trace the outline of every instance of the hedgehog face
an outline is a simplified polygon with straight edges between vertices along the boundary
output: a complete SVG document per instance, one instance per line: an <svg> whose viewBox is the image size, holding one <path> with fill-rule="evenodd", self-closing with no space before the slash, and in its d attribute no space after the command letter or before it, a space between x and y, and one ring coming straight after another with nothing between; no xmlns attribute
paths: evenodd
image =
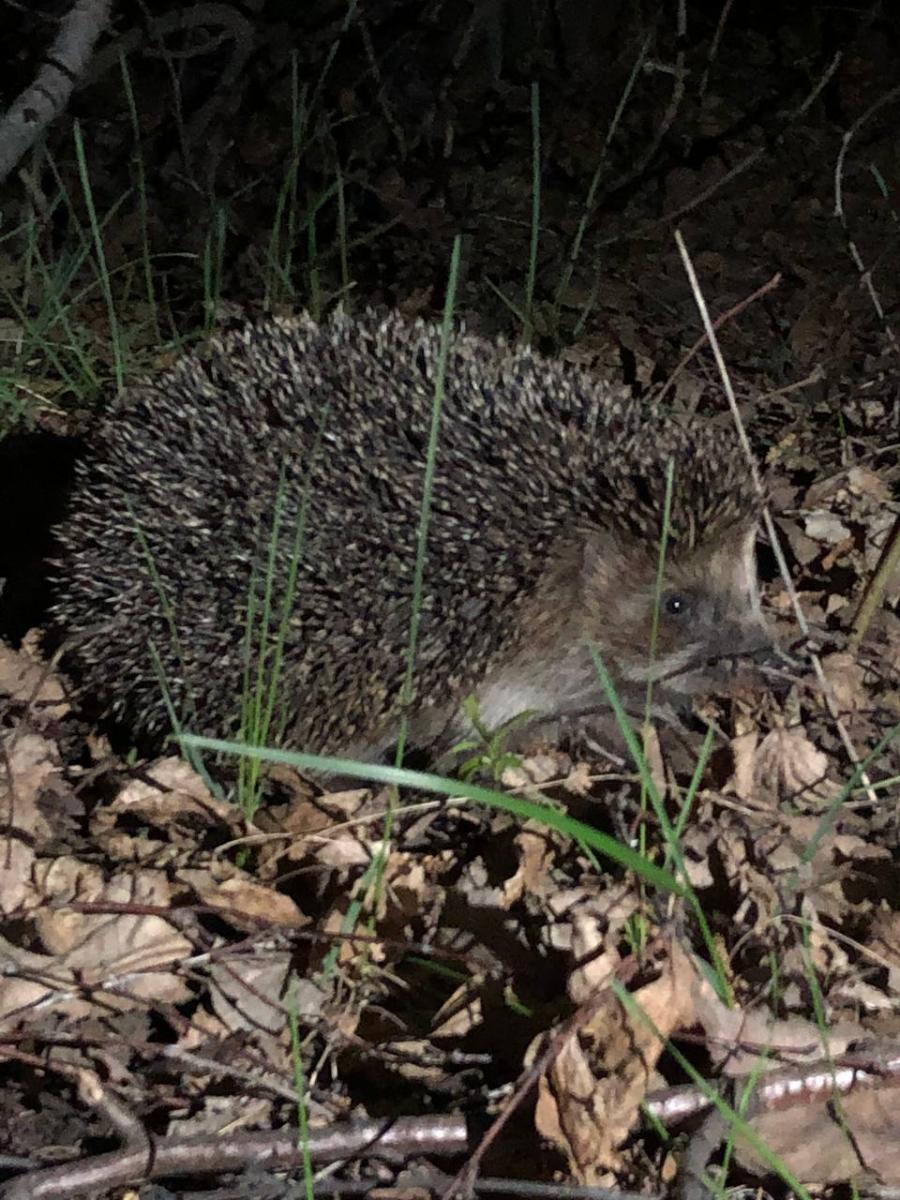
<svg viewBox="0 0 900 1200"><path fill-rule="evenodd" d="M677 703L696 693L726 687L749 662L771 653L773 646L760 612L754 552L756 527L734 528L715 542L679 555L676 547L664 566L661 592L657 584L658 564L650 555L635 556L632 549L611 546L608 538L592 539L585 557L584 591L586 623L585 632L611 661L610 666L623 682L644 684L652 678L658 695Z"/></svg>

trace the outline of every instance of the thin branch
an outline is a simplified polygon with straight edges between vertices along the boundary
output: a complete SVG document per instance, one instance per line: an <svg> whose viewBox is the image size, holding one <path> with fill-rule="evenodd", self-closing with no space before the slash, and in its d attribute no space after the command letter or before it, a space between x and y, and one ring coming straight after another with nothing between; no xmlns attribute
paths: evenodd
<svg viewBox="0 0 900 1200"><path fill-rule="evenodd" d="M64 111L72 91L89 64L96 41L109 23L111 0L76 0L69 12L60 24L58 34L32 84L19 95L0 122L0 182L4 181L51 122Z"/></svg>
<svg viewBox="0 0 900 1200"><path fill-rule="evenodd" d="M67 1200L82 1195L94 1196L138 1181L145 1182L173 1175L192 1176L239 1170L252 1165L261 1170L284 1170L303 1167L304 1148L298 1144L296 1128L288 1126L277 1132L233 1133L226 1137L206 1136L178 1139L149 1139L146 1148L123 1150L25 1174L0 1188L1 1200ZM365 1156L401 1159L417 1155L458 1155L465 1152L469 1143L465 1117L461 1116L340 1122L328 1128L310 1130L307 1148L312 1159L319 1164Z"/></svg>

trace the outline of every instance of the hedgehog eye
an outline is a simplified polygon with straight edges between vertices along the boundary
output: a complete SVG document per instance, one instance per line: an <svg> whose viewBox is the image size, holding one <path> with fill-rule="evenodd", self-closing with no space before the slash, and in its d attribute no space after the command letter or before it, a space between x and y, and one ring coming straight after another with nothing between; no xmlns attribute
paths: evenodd
<svg viewBox="0 0 900 1200"><path fill-rule="evenodd" d="M682 617L689 611L690 605L688 597L682 593L668 593L663 600L663 610L668 615L678 617Z"/></svg>

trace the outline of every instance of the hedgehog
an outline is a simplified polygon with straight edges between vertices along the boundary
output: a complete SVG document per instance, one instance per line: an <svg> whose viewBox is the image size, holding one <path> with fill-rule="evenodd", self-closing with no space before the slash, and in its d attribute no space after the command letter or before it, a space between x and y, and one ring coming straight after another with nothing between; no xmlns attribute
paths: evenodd
<svg viewBox="0 0 900 1200"><path fill-rule="evenodd" d="M241 699L260 659L280 662L274 728L282 745L306 751L376 760L394 745L401 727L422 750L449 746L467 727L461 708L472 697L482 722L493 729L526 712L530 726L576 724L609 709L595 669L599 653L628 711L642 711L649 680L660 711L682 711L696 693L727 686L739 661L767 654L771 644L760 610L754 563L760 493L734 434L700 419L684 420L581 368L456 328L449 339L421 589L412 694L405 690L424 479L442 339L441 325L370 310L354 315L272 317L242 323L116 399L83 462L58 539L52 619L78 681L134 739L164 740L174 712L184 728L212 736L246 735Z"/></svg>

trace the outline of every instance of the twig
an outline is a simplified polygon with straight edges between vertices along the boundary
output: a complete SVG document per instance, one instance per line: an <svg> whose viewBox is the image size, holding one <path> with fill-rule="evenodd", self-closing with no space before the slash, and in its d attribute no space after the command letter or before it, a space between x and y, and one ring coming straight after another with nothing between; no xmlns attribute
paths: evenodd
<svg viewBox="0 0 900 1200"><path fill-rule="evenodd" d="M887 546L880 559L874 574L865 587L862 598L853 619L848 640L849 648L856 653L876 612L882 605L889 582L894 578L900 561L900 515L893 526Z"/></svg>
<svg viewBox="0 0 900 1200"><path fill-rule="evenodd" d="M286 1170L303 1166L304 1148L298 1145L296 1127L275 1132L231 1134L227 1137L203 1136L180 1139L149 1139L147 1149L128 1149L29 1173L0 1188L1 1200L67 1200L85 1194L94 1196L132 1182L146 1182L172 1175L195 1176L242 1169L252 1165L261 1170ZM366 1155L400 1159L416 1155L458 1155L465 1152L469 1143L466 1121L462 1116L343 1122L329 1128L310 1130L308 1148L313 1161L322 1164Z"/></svg>
<svg viewBox="0 0 900 1200"><path fill-rule="evenodd" d="M897 354L898 344L894 332L887 321L885 311L873 283L871 270L867 269L850 231L843 203L843 187L844 165L851 142L865 124L882 108L900 98L900 85L890 90L870 105L844 134L839 152L835 162L834 183L835 206L834 214L840 223L847 241L848 252L859 273L861 283L866 289L892 350Z"/></svg>
<svg viewBox="0 0 900 1200"><path fill-rule="evenodd" d="M713 324L713 329L718 330L752 304L781 285L782 278L780 271L749 295L718 316ZM705 331L694 343L673 370L659 394L659 399L663 398L672 387L679 376L707 340L707 335Z"/></svg>
<svg viewBox="0 0 900 1200"><path fill-rule="evenodd" d="M754 1088L754 1112L780 1111L821 1102L858 1091L900 1088L900 1043L875 1041L861 1044L846 1053L793 1066L773 1069L759 1077ZM692 1084L658 1090L648 1095L643 1106L648 1115L668 1127L679 1124L708 1110L712 1104L708 1092ZM731 1082L734 1087L744 1087L744 1079L736 1076Z"/></svg>
<svg viewBox="0 0 900 1200"><path fill-rule="evenodd" d="M729 170L675 210L636 228L601 239L592 246L592 251L596 252L615 244L644 239L679 221L686 215L699 207L712 196L734 181L756 164L766 154L766 147L758 147ZM822 76L802 103L795 110L779 116L785 130L789 128L792 123L804 114L830 80L843 57L838 51L831 61ZM779 131L779 138L783 131Z"/></svg>
<svg viewBox="0 0 900 1200"><path fill-rule="evenodd" d="M851 142L865 124L882 108L900 98L900 87L895 87L875 101L853 124L845 133L835 164L834 181L834 215L840 223L846 239L848 252L859 274L861 284L866 290L892 351L897 355L899 343L887 319L884 307L874 284L872 272L866 265L851 233L843 202L844 165ZM873 576L866 587L852 623L849 639L850 648L854 651L858 649L877 610L881 606L886 588L900 560L900 517L893 528L888 545Z"/></svg>
<svg viewBox="0 0 900 1200"><path fill-rule="evenodd" d="M717 56L720 45L723 39L725 27L735 0L725 0L717 24L707 56L706 66L701 77L697 98L698 107L702 106L706 96L712 66Z"/></svg>

